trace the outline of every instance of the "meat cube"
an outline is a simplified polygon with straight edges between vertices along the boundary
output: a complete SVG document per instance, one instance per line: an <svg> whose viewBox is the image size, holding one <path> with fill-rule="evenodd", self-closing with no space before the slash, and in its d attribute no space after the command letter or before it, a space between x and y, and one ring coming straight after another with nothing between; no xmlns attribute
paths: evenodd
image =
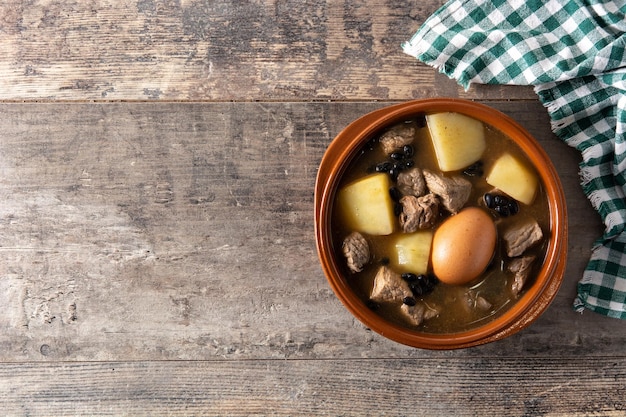
<svg viewBox="0 0 626 417"><path fill-rule="evenodd" d="M406 304L403 304L400 309L405 316L412 325L417 326L421 324L426 320L436 317L439 313L438 309L427 306L424 302L418 301L415 305L411 306Z"/></svg>
<svg viewBox="0 0 626 417"><path fill-rule="evenodd" d="M472 186L470 182L460 176L456 176L448 177L434 173L425 169L423 173L428 189L439 197L443 206L450 212L455 214L464 206L468 199L472 190Z"/></svg>
<svg viewBox="0 0 626 417"><path fill-rule="evenodd" d="M397 179L397 187L401 194L406 196L411 195L416 197L420 197L426 193L426 184L422 172L419 168L415 167L405 171L400 172Z"/></svg>
<svg viewBox="0 0 626 417"><path fill-rule="evenodd" d="M512 293L516 296L520 293L524 286L527 281L530 274L532 265L535 259L535 256L524 256L526 257L516 258L511 261L507 269L514 274L514 279L511 287Z"/></svg>
<svg viewBox="0 0 626 417"><path fill-rule="evenodd" d="M412 233L420 229L424 229L429 228L435 224L439 214L439 203L438 198L432 193L419 197L409 196L405 196L400 199L400 203L402 207L402 212L400 213L399 220L403 232L408 233Z"/></svg>
<svg viewBox="0 0 626 417"><path fill-rule="evenodd" d="M504 231L503 236L508 257L516 257L521 255L529 248L543 239L543 233L536 220L531 219L521 223L517 223Z"/></svg>
<svg viewBox="0 0 626 417"><path fill-rule="evenodd" d="M370 252L368 243L364 236L358 232L353 232L345 238L342 245L342 250L347 262L347 265L351 272L355 273L361 271L370 258Z"/></svg>
<svg viewBox="0 0 626 417"><path fill-rule="evenodd" d="M407 282L402 279L401 275L386 266L381 266L375 277L370 299L379 303L394 303L401 304L405 297L412 297L413 295Z"/></svg>
<svg viewBox="0 0 626 417"><path fill-rule="evenodd" d="M416 130L415 126L408 124L402 124L395 126L383 134L381 136L379 140L382 146L383 151L388 155L392 153L403 149L404 146L412 143L415 137Z"/></svg>

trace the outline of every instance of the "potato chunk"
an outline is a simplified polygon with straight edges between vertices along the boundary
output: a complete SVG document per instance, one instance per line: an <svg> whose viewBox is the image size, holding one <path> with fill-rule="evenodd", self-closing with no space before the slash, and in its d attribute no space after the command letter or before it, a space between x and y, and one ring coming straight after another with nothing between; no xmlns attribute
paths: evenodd
<svg viewBox="0 0 626 417"><path fill-rule="evenodd" d="M497 188L511 197L527 205L532 203L535 197L538 185L538 179L535 173L527 166L518 159L509 153L505 153L496 160L486 178L487 183Z"/></svg>
<svg viewBox="0 0 626 417"><path fill-rule="evenodd" d="M397 237L393 245L396 252L396 257L392 260L399 271L405 272L409 272L417 274L425 274L428 269L433 233L429 230L425 230L409 234L403 234Z"/></svg>
<svg viewBox="0 0 626 417"><path fill-rule="evenodd" d="M338 194L337 200L338 208L341 218L350 229L372 235L389 235L394 231L396 220L394 213L394 204L389 191L391 184L387 173L375 173L367 176L343 187Z"/></svg>
<svg viewBox="0 0 626 417"><path fill-rule="evenodd" d="M459 113L448 112L431 114L426 116L427 125L430 133L439 167L443 171L450 171L459 170L468 166L474 163L480 159L486 147L484 128L482 122Z"/></svg>

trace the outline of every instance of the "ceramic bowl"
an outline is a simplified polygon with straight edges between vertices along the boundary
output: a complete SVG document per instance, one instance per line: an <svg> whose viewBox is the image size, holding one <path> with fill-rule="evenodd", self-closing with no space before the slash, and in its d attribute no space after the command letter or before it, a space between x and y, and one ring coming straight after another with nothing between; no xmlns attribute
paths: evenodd
<svg viewBox="0 0 626 417"><path fill-rule="evenodd" d="M387 338L409 346L428 349L453 349L469 347L499 340L514 334L532 323L544 312L555 297L562 281L566 264L567 240L567 225L566 202L558 174L545 151L527 131L511 118L492 108L475 102L457 99L436 98L412 101L383 108L365 115L348 125L329 145L320 164L315 187L315 229L317 249L323 271L335 294L350 312L367 327ZM492 321L471 330L450 334L432 334L418 331L387 321L369 308L353 291L348 283L341 264L345 259L338 259L332 240L331 227L331 215L335 194L344 171L366 142L382 129L420 114L436 112L458 112L482 121L501 131L517 143L534 165L548 197L550 228L545 261L532 284L507 311Z"/></svg>

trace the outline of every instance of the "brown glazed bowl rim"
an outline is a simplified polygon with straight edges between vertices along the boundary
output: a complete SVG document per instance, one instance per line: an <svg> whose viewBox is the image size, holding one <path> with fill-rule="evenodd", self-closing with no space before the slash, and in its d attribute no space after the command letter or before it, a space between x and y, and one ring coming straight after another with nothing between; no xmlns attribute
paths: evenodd
<svg viewBox="0 0 626 417"><path fill-rule="evenodd" d="M558 174L546 152L527 131L510 117L488 106L470 100L446 98L431 98L412 101L386 107L371 112L354 121L338 134L328 147L319 166L315 187L315 230L317 251L324 274L336 295L348 310L367 327L387 338L406 345L426 349L456 349L474 346L502 339L516 333L536 320L548 307L555 297L561 284L566 267L567 245L567 217L565 196ZM550 236L544 263L534 283L506 313L483 326L465 332L450 334L431 334L416 331L387 321L371 310L349 287L334 256L330 220L336 188L347 166L364 143L383 128L421 113L450 112L462 113L482 121L501 131L515 141L530 159L539 175L548 196L550 216Z"/></svg>

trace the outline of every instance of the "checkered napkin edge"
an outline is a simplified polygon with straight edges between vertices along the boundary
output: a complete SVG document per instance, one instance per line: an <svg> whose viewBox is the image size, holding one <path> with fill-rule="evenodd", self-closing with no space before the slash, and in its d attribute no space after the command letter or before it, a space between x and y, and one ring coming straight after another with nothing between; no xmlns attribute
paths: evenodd
<svg viewBox="0 0 626 417"><path fill-rule="evenodd" d="M585 308L612 317L626 319L626 200L625 196L626 168L626 4L612 1L552 0L545 1L499 0L451 0L432 15L409 41L403 44L403 51L454 79L467 90L472 83L491 84L532 85L550 115L552 129L557 136L581 152L580 176L583 190L605 223L605 234L594 243L590 260L578 285L578 292L573 308L582 312Z"/></svg>

